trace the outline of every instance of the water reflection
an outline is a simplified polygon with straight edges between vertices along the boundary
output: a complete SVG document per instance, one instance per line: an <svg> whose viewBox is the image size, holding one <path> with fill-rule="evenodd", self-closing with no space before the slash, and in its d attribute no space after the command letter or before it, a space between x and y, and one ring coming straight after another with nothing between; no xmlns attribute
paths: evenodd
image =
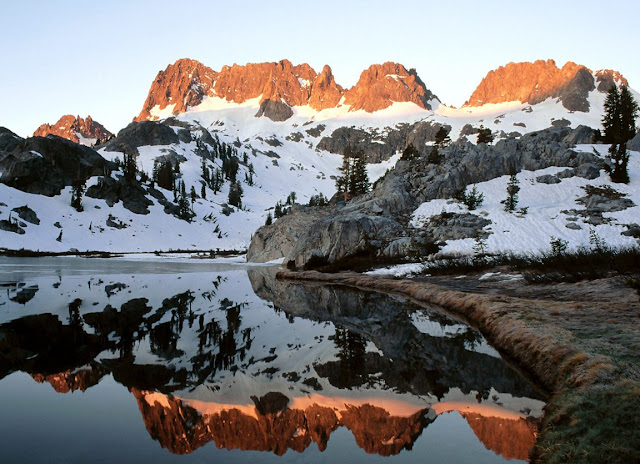
<svg viewBox="0 0 640 464"><path fill-rule="evenodd" d="M20 281L5 280L0 301L0 380L17 370L29 373L35 382L47 382L59 393L85 392L109 375L133 394L149 435L174 454L188 454L213 440L218 448L265 451L281 455L290 450L303 452L314 442L320 451L326 450L331 435L340 428L348 429L363 452L391 457L411 448L438 417L459 412L480 442L497 459L526 459L536 436L536 417L541 416L542 398L534 388L500 359L479 333L431 308L422 308L393 297L335 287L298 285L276 281L270 268L208 272L154 273L152 268L139 273L44 272L41 276L34 271Z"/></svg>

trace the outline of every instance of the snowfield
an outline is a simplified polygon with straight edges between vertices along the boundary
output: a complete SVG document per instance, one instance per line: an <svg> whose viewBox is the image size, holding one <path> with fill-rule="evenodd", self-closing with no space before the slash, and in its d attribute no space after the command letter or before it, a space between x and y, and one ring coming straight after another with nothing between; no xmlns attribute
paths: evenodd
<svg viewBox="0 0 640 464"><path fill-rule="evenodd" d="M484 196L484 202L473 213L489 219L492 223L483 229L492 232L485 241L487 253L511 252L520 253L536 253L550 250L550 241L553 237L568 241L568 249L590 245L590 234L592 230L610 246L629 246L637 244L637 239L620 234L628 229L622 224L640 223L640 152L630 152L629 170L630 184L619 184L611 182L608 174L602 170L599 178L592 180L575 177L561 179L561 183L553 184L538 183L535 178L545 174L555 174L566 169L553 167L537 171L523 171L517 174L520 189L517 209L528 207L527 214L508 213L500 202L507 197L506 188L510 176L504 176L474 185ZM584 206L575 200L586 195L584 187L588 185L602 187L607 186L623 194L634 202L636 206L617 212L603 213L603 217L613 219L608 224L592 225L584 222L586 218L570 213L569 210L584 210ZM438 200L423 203L414 212L411 223L412 227L421 228L432 216L445 212L470 212L466 206L452 200ZM476 240L469 238L448 241L440 254L453 256L473 254ZM595 150L603 157L606 153L609 145L578 145L576 150L591 152ZM571 222L581 228L577 229L566 228ZM474 186L468 186L466 190L470 191Z"/></svg>

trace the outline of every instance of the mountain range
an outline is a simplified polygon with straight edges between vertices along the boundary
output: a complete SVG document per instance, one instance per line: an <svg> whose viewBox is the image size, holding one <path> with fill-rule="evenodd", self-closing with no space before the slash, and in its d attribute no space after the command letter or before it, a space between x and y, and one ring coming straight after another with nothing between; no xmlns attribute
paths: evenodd
<svg viewBox="0 0 640 464"><path fill-rule="evenodd" d="M418 229L415 213L422 202L445 200L473 183L495 182L486 189L503 189L495 179L504 179L510 169L563 167L590 172L587 182L604 184L607 151L590 146L581 148L599 159L563 153L577 143L591 144L601 124L605 95L613 84L629 85L617 70L593 70L570 62L559 69L552 60L509 64L489 72L461 109L445 106L412 69L390 62L370 66L348 90L336 82L328 64L318 73L307 64L294 65L289 61L226 66L216 71L195 60L181 59L157 73L139 115L115 136L91 118L64 116L55 125L43 124L30 139L22 139L5 128L0 134L0 246L8 249L138 251L181 249L248 249L251 239L278 202L284 204L294 191L293 211L278 228L304 227L287 224L298 216L317 219L333 210L309 211L298 206L319 195L332 198L344 150L349 146L365 151L370 181L393 179L402 170L401 154L410 143L425 158L442 128L455 143L442 150L445 162L431 173L432 165L420 168L438 179L449 179L449 185L427 195L410 191L411 201L402 203L400 228L393 227L383 249L399 239L412 239L406 228ZM192 216L186 220L177 213L179 192L146 182L162 162L169 162L188 192L193 186ZM596 227L616 244L621 232L633 231L633 221L622 222L613 234L610 221L590 225L588 216L567 230L551 227L555 234L577 245L585 242L590 227ZM364 212L359 199L346 207L352 213L374 215L378 223L390 211L374 192L361 201L368 202ZM523 148L553 155L543 163L516 162L506 148L516 142ZM127 155L134 155L143 182L130 185L119 171ZM473 229L470 237L434 237L452 252L466 251L477 234ZM575 200L584 196L584 186L571 181L571 193L560 210L576 210ZM86 189L81 213L70 206L74 183ZM471 158L478 159L477 172L455 175L440 172L446 166L459 171ZM243 190L241 205L229 205L229 191L237 181ZM491 144L477 144L477 135L482 126L491 130L494 140ZM229 167L229 163L237 165L232 177L225 171L220 187L211 182L211 176ZM546 235L527 248L535 251L549 245ZM490 248L510 247L502 241L491 243L499 235L490 230ZM66 144L73 142L95 147L91 154ZM555 176L568 189L569 185L553 171L528 176L534 180L543 175ZM631 185L624 193L634 206L633 162ZM285 252L264 254L259 260L284 258ZM299 238L297 233L286 239L278 238L276 248ZM427 190L427 179L419 185L400 187ZM496 166L496 157L504 158L504 166ZM541 131L542 136L534 141L530 136ZM324 254L315 248L314 256Z"/></svg>

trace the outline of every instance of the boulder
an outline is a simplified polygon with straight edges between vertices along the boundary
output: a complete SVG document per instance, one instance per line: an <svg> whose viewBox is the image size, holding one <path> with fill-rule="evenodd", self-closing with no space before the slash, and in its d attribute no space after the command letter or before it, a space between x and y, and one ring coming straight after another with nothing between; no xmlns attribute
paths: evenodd
<svg viewBox="0 0 640 464"><path fill-rule="evenodd" d="M306 230L319 219L330 213L334 209L327 207L301 207L297 209L295 207L290 213L277 219L270 225L266 225L259 228L252 237L250 245L248 249L246 258L248 262L254 262L263 263L283 258L289 254L302 233Z"/></svg>
<svg viewBox="0 0 640 464"><path fill-rule="evenodd" d="M306 230L285 258L285 264L290 267L303 269L326 266L339 267L347 266L352 262L361 258L372 260L379 254L379 250L384 249L389 243L403 234L403 227L397 222L391 218L379 216L370 216L360 213L344 214L341 210L315 222Z"/></svg>

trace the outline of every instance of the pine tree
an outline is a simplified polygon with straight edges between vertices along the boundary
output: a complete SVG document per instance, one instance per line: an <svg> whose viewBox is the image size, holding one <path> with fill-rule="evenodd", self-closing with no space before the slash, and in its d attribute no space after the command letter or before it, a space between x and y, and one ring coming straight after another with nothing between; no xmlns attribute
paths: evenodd
<svg viewBox="0 0 640 464"><path fill-rule="evenodd" d="M84 182L76 182L72 187L71 206L78 212L82 212L84 209L82 203L82 198L84 191L85 186Z"/></svg>
<svg viewBox="0 0 640 464"><path fill-rule="evenodd" d="M230 185L229 190L228 203L241 209L242 207L242 199L243 191L240 182L235 181Z"/></svg>
<svg viewBox="0 0 640 464"><path fill-rule="evenodd" d="M620 92L620 114L621 136L621 142L626 143L627 142L636 135L637 128L635 123L639 110L638 104L634 99L630 91L627 86L622 86Z"/></svg>
<svg viewBox="0 0 640 464"><path fill-rule="evenodd" d="M627 86L622 86L619 92L615 82L607 95L604 106L605 113L602 120L604 132L603 141L610 144L609 153L613 166L610 170L610 177L613 182L628 183L629 179L627 168L629 157L625 143L635 135L636 129L635 121L638 114L639 108Z"/></svg>
<svg viewBox="0 0 640 464"><path fill-rule="evenodd" d="M442 155L440 155L437 145L433 145L429 154L427 158L427 162L430 164L440 164L440 163L442 159Z"/></svg>
<svg viewBox="0 0 640 464"><path fill-rule="evenodd" d="M349 181L349 192L353 196L361 195L369 191L370 184L366 167L366 161L364 153L361 151L357 151L354 155L354 160Z"/></svg>
<svg viewBox="0 0 640 464"><path fill-rule="evenodd" d="M265 222L265 225L271 225L273 221L273 218L270 212L269 212Z"/></svg>
<svg viewBox="0 0 640 464"><path fill-rule="evenodd" d="M602 120L602 123L604 131L603 142L612 144L617 143L621 130L620 107L620 94L615 83L614 84L607 94L604 105L604 109L605 113Z"/></svg>
<svg viewBox="0 0 640 464"><path fill-rule="evenodd" d="M350 145L348 145L345 150L343 154L343 163L339 170L342 174L336 178L336 189L340 195L344 194L344 201L346 202L348 199L349 182L351 174L353 162L352 157L352 151Z"/></svg>
<svg viewBox="0 0 640 464"><path fill-rule="evenodd" d="M201 186L201 197L206 200L206 185L203 183Z"/></svg>
<svg viewBox="0 0 640 464"><path fill-rule="evenodd" d="M435 144L441 148L447 146L451 141L450 137L449 136L449 131L443 126L441 126L435 136Z"/></svg>
<svg viewBox="0 0 640 464"><path fill-rule="evenodd" d="M415 159L419 157L419 153L418 151L413 144L409 143L406 147L402 154L401 158L402 160L409 161Z"/></svg>
<svg viewBox="0 0 640 464"><path fill-rule="evenodd" d="M194 204L197 197L196 191L194 186L192 185L190 190L191 204L193 208L193 204Z"/></svg>
<svg viewBox="0 0 640 464"><path fill-rule="evenodd" d="M123 166L124 176L126 179L135 181L136 179L137 168L136 159L135 155L130 153L125 153L124 158L124 162Z"/></svg>
<svg viewBox="0 0 640 464"><path fill-rule="evenodd" d="M518 179L517 181L516 175L511 175L506 190L508 195L506 199L500 202L504 205L504 210L507 212L513 212L517 206L518 200L518 193L520 189Z"/></svg>
<svg viewBox="0 0 640 464"><path fill-rule="evenodd" d="M482 124L479 129L477 139L477 143L490 143L492 142L494 137L493 136L491 129L487 128L485 128Z"/></svg>

